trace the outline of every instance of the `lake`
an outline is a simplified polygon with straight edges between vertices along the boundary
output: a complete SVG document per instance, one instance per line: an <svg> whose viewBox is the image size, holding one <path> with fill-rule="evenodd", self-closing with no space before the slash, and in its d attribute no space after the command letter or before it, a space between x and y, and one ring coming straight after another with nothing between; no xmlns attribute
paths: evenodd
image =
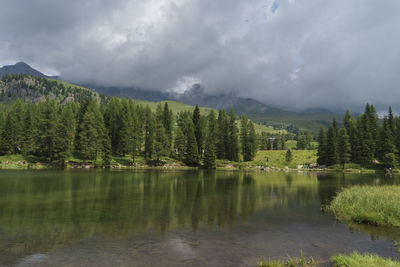
<svg viewBox="0 0 400 267"><path fill-rule="evenodd" d="M332 214L321 211L321 207L328 204L341 188L357 184L381 185L386 184L399 184L400 176L388 177L379 174L329 174L309 172L184 171L124 170L15 171L1 170L0 175L0 266L255 266L258 260L284 258L288 256L295 257L301 253L323 262L328 261L330 256L336 253L349 253L355 250L362 252L373 252L385 257L400 258L399 254L392 240L400 240L400 231L387 228L350 226L336 221Z"/></svg>

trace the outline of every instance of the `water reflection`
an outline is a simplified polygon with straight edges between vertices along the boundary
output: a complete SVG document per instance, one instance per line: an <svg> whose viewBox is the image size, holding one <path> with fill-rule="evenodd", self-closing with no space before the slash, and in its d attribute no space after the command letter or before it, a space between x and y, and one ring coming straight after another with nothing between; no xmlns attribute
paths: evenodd
<svg viewBox="0 0 400 267"><path fill-rule="evenodd" d="M297 173L268 173L197 171L162 172L158 171L34 171L0 171L0 262L12 262L16 259L47 251L101 235L106 237L127 236L132 233L140 234L150 231L163 235L175 230L188 229L196 233L202 227L209 227L221 229L234 229L238 224L245 225L254 232L281 227L282 224L295 222L304 224L309 223L329 224L333 219L328 216L321 216L320 205L327 205L341 188L352 184L369 183L398 183L396 179L386 180L374 175L369 176L333 174ZM379 236L378 232L373 233Z"/></svg>

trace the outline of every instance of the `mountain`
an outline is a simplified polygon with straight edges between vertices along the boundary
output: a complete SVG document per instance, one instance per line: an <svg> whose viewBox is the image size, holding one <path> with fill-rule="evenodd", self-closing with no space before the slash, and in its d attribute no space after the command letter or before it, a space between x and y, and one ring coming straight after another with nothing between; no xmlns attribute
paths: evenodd
<svg viewBox="0 0 400 267"><path fill-rule="evenodd" d="M276 129L285 129L292 132L297 132L299 129L311 131L316 133L320 126L328 126L334 118L340 119L342 115L333 114L329 110L323 109L310 109L303 112L296 112L283 110L279 108L272 107L256 100L249 98L239 97L233 93L228 93L216 95L207 94L201 84L195 84L183 93L177 93L130 87L96 86L86 84L82 84L82 88L88 88L102 95L131 98L138 100L157 102L166 100L182 102L189 105L196 105L218 109L223 109L228 110L232 108L238 115L245 114L250 118L262 124L271 125ZM20 62L14 65L5 66L0 69L0 78L8 74L26 74L43 78L58 78L56 77L49 77L34 69L24 62ZM27 92L18 93L23 95Z"/></svg>
<svg viewBox="0 0 400 267"><path fill-rule="evenodd" d="M21 99L26 102L31 102L35 103L46 100L46 98L51 99L55 99L63 103L70 102L82 102L89 99L99 101L108 98L89 89L66 82L58 80L39 77L22 74L9 74L9 75L2 77L0 81L0 102L6 103L17 99Z"/></svg>
<svg viewBox="0 0 400 267"><path fill-rule="evenodd" d="M174 100L170 95L170 94L159 91L154 90L137 88L133 87L120 87L112 86L110 87L94 85L86 84L81 84L81 86L91 89L102 94L110 96L130 98L134 99L154 102L168 100Z"/></svg>
<svg viewBox="0 0 400 267"><path fill-rule="evenodd" d="M30 75L43 78L58 78L56 77L48 76L37 70L33 68L24 62L19 62L13 65L6 65L0 68L0 78L4 77L5 75L16 74L23 74Z"/></svg>

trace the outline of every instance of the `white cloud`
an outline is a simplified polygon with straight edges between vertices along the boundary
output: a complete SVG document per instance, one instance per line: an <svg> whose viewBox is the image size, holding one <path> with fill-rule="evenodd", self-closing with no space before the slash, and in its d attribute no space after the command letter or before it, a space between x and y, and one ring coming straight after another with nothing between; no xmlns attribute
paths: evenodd
<svg viewBox="0 0 400 267"><path fill-rule="evenodd" d="M400 2L367 0L307 1L281 0L230 1L226 0L152 0L148 1L102 0L81 1L73 0L67 2L48 0L36 1L4 0L0 12L0 62L6 62L23 60L42 69L60 72L67 79L79 82L91 82L106 85L134 86L164 90L183 90L191 83L201 82L207 91L217 93L234 91L241 95L258 99L267 103L296 108L314 107L343 108L361 108L367 101L383 107L390 105L400 107L396 100L400 98L398 70L400 66L400 37L397 33L400 26Z"/></svg>

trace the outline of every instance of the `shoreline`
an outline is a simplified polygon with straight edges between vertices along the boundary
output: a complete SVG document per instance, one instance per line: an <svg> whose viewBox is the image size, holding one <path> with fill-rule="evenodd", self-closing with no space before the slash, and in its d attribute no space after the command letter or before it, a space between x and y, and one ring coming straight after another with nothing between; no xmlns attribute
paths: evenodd
<svg viewBox="0 0 400 267"><path fill-rule="evenodd" d="M0 170L63 170L86 169L95 169L138 170L148 170L146 169L162 170L226 170L230 171L235 170L270 172L282 171L287 172L315 172L338 173L380 173L384 174L386 170L376 169L357 169L349 168L345 169L325 168L311 168L299 167L295 168L271 166L263 166L251 165L247 163L237 163L217 164L216 169L207 169L200 166L195 167L187 166L180 162L174 162L156 166L140 163L138 163L134 166L130 165L118 164L111 165L109 168L99 167L92 163L85 163L87 164L72 162L67 162L65 168L55 164L40 162L14 161L4 161L0 163ZM400 173L400 170L395 169L391 173L396 174Z"/></svg>

